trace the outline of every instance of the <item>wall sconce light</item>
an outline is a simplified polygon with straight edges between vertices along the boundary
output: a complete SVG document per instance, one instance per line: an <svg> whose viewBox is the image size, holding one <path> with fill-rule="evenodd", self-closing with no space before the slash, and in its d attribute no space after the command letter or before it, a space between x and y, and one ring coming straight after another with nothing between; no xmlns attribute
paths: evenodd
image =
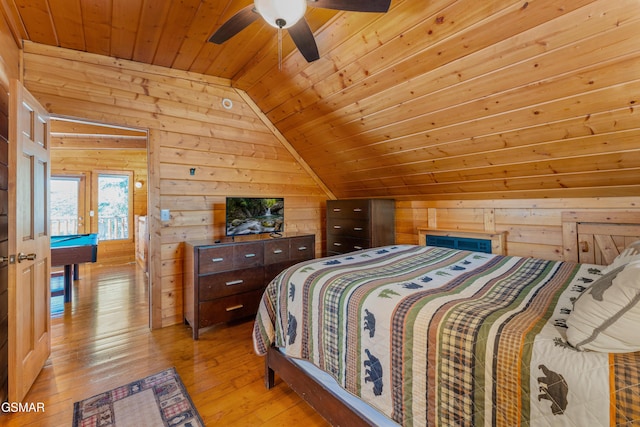
<svg viewBox="0 0 640 427"><path fill-rule="evenodd" d="M135 187L135 188L139 189L143 187L143 182L141 181L136 181L134 185Z"/></svg>
<svg viewBox="0 0 640 427"><path fill-rule="evenodd" d="M191 176L194 176L195 174L196 168L194 167L195 168L190 168L189 172Z"/></svg>

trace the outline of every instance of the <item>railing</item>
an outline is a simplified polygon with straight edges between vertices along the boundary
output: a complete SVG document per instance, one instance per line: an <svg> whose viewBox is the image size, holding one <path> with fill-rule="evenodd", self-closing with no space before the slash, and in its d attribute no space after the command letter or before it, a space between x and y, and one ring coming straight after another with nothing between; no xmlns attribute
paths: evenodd
<svg viewBox="0 0 640 427"><path fill-rule="evenodd" d="M103 217L98 218L98 236L99 240L108 240L127 239L129 236L129 224L128 217Z"/></svg>
<svg viewBox="0 0 640 427"><path fill-rule="evenodd" d="M102 217L98 219L98 234L99 240L110 240L127 239L129 236L129 222L127 217L115 216L117 217ZM51 235L64 235L77 234L78 226L78 220L74 217L70 218L51 218Z"/></svg>
<svg viewBox="0 0 640 427"><path fill-rule="evenodd" d="M77 234L78 230L78 221L76 217L69 218L68 216L63 218L53 218L50 223L51 229L51 235L55 236L62 235L66 235Z"/></svg>

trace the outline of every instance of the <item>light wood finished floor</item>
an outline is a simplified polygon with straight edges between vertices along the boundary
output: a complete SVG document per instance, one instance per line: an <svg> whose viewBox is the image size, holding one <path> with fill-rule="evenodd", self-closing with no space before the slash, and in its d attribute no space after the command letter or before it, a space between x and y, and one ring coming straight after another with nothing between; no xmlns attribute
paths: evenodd
<svg viewBox="0 0 640 427"><path fill-rule="evenodd" d="M189 327L181 325L150 331L148 327L148 295L144 273L134 264L122 266L84 266L80 280L74 284L73 302L66 305L64 314L52 319L52 351L50 359L27 396L25 402L44 402L45 413L21 413L0 415L0 426L71 426L74 402L170 367L175 366L206 426L327 426L326 422L280 380L274 389L266 390L263 383L264 360L254 354L251 339L252 321L231 325L220 325L200 334L200 341L193 341Z"/></svg>

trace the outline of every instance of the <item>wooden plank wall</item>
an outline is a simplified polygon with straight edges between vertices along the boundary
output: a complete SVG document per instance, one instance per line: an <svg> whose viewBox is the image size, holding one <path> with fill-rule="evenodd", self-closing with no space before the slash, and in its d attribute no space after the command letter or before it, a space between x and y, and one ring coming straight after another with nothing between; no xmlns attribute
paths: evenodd
<svg viewBox="0 0 640 427"><path fill-rule="evenodd" d="M575 210L584 211L629 211L636 212L640 223L640 197L613 197L605 198L525 199L518 200L422 201L396 201L396 243L418 244L417 228L422 227L456 230L465 230L499 232L506 231L506 251L507 255L529 256L553 260L563 260L562 229L562 212Z"/></svg>
<svg viewBox="0 0 640 427"><path fill-rule="evenodd" d="M287 198L287 230L316 233L317 254L322 254L325 200L331 196L288 145L242 92L230 88L226 80L27 43L24 48L24 84L52 113L110 123L149 129L149 213L150 217L153 314L155 327L181 322L182 241L221 236L223 232L223 204L225 195L282 195ZM561 211L573 209L638 209L638 197L588 198L571 199L469 200L398 200L396 222L398 243L417 243L416 229L420 226L485 230L507 231L507 252L516 255L528 255L557 259L561 256ZM231 99L235 106L229 112L220 106L222 97ZM171 220L159 222L160 208L171 210ZM196 169L195 175L188 174L191 167Z"/></svg>
<svg viewBox="0 0 640 427"><path fill-rule="evenodd" d="M88 223L85 232L98 233L97 216L90 217L89 210L97 211L97 191L95 187L98 173L112 171L132 173L133 182L139 181L144 184L140 189L133 187L133 215L147 215L147 189L148 185L147 166L147 149L109 149L105 150L91 149L60 149L52 148L51 154L52 176L61 175L84 176L87 187L86 192L89 200L85 204L85 211L82 215ZM98 262L102 264L113 264L133 262L135 254L134 227L133 221L130 225L130 238L126 240L120 240L112 242L104 241L98 247ZM76 145L83 142L76 137Z"/></svg>
<svg viewBox="0 0 640 427"><path fill-rule="evenodd" d="M4 20L0 18L0 256L8 257L8 189L7 182L8 171L9 95L8 97L10 79L19 78L20 72L19 56L20 52L8 29ZM6 401L8 394L8 263L2 262L0 266L0 402Z"/></svg>
<svg viewBox="0 0 640 427"><path fill-rule="evenodd" d="M230 87L227 80L30 43L25 43L23 50L24 62L24 84L53 114L149 130L149 197L150 267L153 327L159 327L182 322L182 254L184 241L221 237L224 232L224 196L285 196L286 232L316 233L317 253L321 253L322 235L322 217L327 193L260 116L241 93ZM160 222L160 209L170 209L170 221ZM221 104L223 97L233 101L233 109L227 110ZM195 168L195 175L190 175L190 168Z"/></svg>

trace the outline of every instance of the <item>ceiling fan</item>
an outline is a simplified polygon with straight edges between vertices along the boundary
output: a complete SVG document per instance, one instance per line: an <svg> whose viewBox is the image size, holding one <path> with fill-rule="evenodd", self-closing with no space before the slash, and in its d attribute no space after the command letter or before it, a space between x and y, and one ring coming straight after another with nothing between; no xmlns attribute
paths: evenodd
<svg viewBox="0 0 640 427"><path fill-rule="evenodd" d="M228 20L210 37L209 41L216 44L222 44L261 17L270 25L280 30L287 29L295 44L307 61L311 62L319 59L318 49L312 32L304 16L307 6L344 11L371 12L383 13L388 11L391 0L254 0L254 4L249 5L242 9Z"/></svg>

